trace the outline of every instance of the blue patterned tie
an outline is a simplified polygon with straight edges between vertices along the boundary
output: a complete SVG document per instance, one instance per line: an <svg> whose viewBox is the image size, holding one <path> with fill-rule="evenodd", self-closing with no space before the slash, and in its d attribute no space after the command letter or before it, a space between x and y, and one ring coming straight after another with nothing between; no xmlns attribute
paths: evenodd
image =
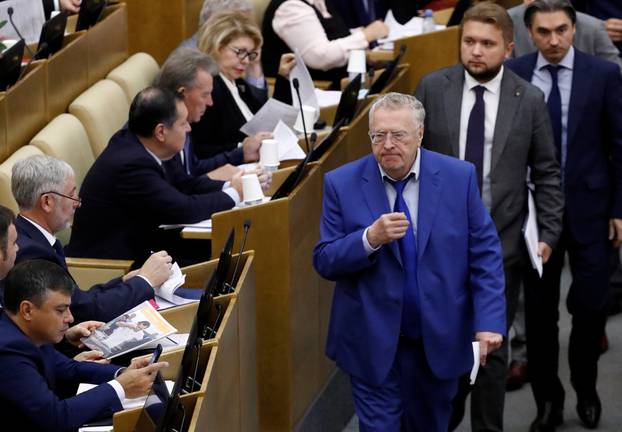
<svg viewBox="0 0 622 432"><path fill-rule="evenodd" d="M562 160L561 146L562 128L562 120L561 97L560 91L558 85L558 75L559 67L554 65L545 66L551 76L552 84L547 103L554 135L555 143L558 152L560 163Z"/></svg>
<svg viewBox="0 0 622 432"><path fill-rule="evenodd" d="M412 339L418 339L421 335L420 321L419 292L417 278L417 253L416 238L414 232L411 216L403 196L403 191L406 185L414 174L411 173L407 178L400 181L387 180L394 188L396 192L396 198L393 210L395 212L401 212L405 214L410 223L405 236L398 240L398 244L404 270L405 283L404 286L404 295L402 317L402 333Z"/></svg>
<svg viewBox="0 0 622 432"><path fill-rule="evenodd" d="M481 195L482 188L483 170L484 140L485 138L485 105L483 97L485 87L481 86L477 86L472 89L475 93L476 98L475 103L470 113L467 130L465 153L465 160L474 164L476 169L478 187Z"/></svg>

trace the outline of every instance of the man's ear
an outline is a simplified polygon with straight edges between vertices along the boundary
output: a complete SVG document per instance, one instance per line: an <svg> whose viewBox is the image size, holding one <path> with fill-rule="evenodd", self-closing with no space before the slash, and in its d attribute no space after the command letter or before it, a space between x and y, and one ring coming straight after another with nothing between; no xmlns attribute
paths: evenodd
<svg viewBox="0 0 622 432"><path fill-rule="evenodd" d="M53 211L54 207L54 198L50 195L52 194L42 194L39 198L39 203L41 208L44 212L49 214Z"/></svg>
<svg viewBox="0 0 622 432"><path fill-rule="evenodd" d="M29 322L32 320L33 316L33 312L36 307L31 301L27 300L24 300L20 303L19 308L19 313L24 320Z"/></svg>
<svg viewBox="0 0 622 432"><path fill-rule="evenodd" d="M186 88L184 86L180 86L180 87L176 89L176 93L181 96L183 97L185 94Z"/></svg>
<svg viewBox="0 0 622 432"><path fill-rule="evenodd" d="M159 123L155 126L154 130L153 135L159 142L164 142L166 133L165 132L166 127L163 123Z"/></svg>

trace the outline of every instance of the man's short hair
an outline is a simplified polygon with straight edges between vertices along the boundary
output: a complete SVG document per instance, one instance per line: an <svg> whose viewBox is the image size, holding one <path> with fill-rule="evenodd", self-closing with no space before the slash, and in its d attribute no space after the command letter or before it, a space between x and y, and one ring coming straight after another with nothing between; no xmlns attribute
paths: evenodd
<svg viewBox="0 0 622 432"><path fill-rule="evenodd" d="M199 17L199 29L215 13L223 11L235 10L243 12L252 12L253 8L248 0L204 0Z"/></svg>
<svg viewBox="0 0 622 432"><path fill-rule="evenodd" d="M128 125L130 131L139 137L148 138L152 137L155 127L162 122L166 127L170 128L177 119L178 114L177 109L177 102L181 100L181 96L165 88L151 86L143 90L136 95L130 107Z"/></svg>
<svg viewBox="0 0 622 432"><path fill-rule="evenodd" d="M414 124L419 127L424 125L425 115L425 110L421 102L411 95L393 92L390 92L379 97L372 105L369 112L369 119L370 125L373 116L376 110L379 109L398 110L403 108L407 108L412 112Z"/></svg>
<svg viewBox="0 0 622 432"><path fill-rule="evenodd" d="M7 256L8 246L8 230L11 224L14 224L15 220L15 216L12 210L4 206L0 205L0 250L2 253L5 260Z"/></svg>
<svg viewBox="0 0 622 432"><path fill-rule="evenodd" d="M74 281L63 268L52 262L40 259L24 261L14 266L9 272L5 280L4 303L5 309L14 314L18 313L20 304L24 301L29 301L33 303L38 307L41 307L47 298L48 291L61 292L70 296L76 288Z"/></svg>
<svg viewBox="0 0 622 432"><path fill-rule="evenodd" d="M218 75L218 65L211 57L195 48L177 48L167 59L160 70L155 84L160 87L165 88L173 92L177 92L180 87L184 87L190 89L195 86L198 71L202 70L213 76Z"/></svg>
<svg viewBox="0 0 622 432"><path fill-rule="evenodd" d="M459 26L459 30L460 40L462 37L463 27L466 22L473 21L493 25L502 31L503 37L506 44L513 42L513 37L514 29L513 22L511 18L503 7L489 1L485 1L476 4L466 11Z"/></svg>
<svg viewBox="0 0 622 432"><path fill-rule="evenodd" d="M260 50L263 43L262 35L260 30L252 19L243 13L238 11L227 11L214 14L200 29L197 46L203 52L215 57L219 50L234 40L241 37L247 37L252 40L256 50Z"/></svg>
<svg viewBox="0 0 622 432"><path fill-rule="evenodd" d="M11 187L13 195L18 205L20 210L30 210L34 208L42 194L49 192L54 192L63 193L66 179L74 174L73 170L69 164L64 161L45 155L35 155L17 162L12 169Z"/></svg>
<svg viewBox="0 0 622 432"><path fill-rule="evenodd" d="M573 24L576 24L576 11L570 2L566 0L536 0L526 7L523 19L526 27L531 28L535 14L538 12L545 13L549 13L561 11L565 12Z"/></svg>

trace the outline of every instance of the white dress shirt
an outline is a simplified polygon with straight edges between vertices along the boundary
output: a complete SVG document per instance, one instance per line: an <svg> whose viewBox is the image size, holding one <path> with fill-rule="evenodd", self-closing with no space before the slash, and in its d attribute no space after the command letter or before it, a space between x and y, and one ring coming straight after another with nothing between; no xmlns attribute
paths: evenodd
<svg viewBox="0 0 622 432"><path fill-rule="evenodd" d="M561 102L561 124L562 128L561 137L561 161L562 173L566 163L567 155L567 138L568 122L569 104L571 95L575 48L571 46L565 57L559 62L558 77L558 87L560 92ZM548 99L552 86L552 79L550 73L546 68L550 63L538 52L536 65L530 82L542 90L545 95L545 99L548 103Z"/></svg>
<svg viewBox="0 0 622 432"><path fill-rule="evenodd" d="M417 151L416 158L409 172L406 177L412 173L413 176L404 188L402 194L411 218L411 222L415 238L417 234L418 211L420 168L420 151ZM378 165L383 183L389 206L392 212L394 207L397 195L396 191L393 185L386 180L399 181L392 178ZM366 237L369 227L364 230L362 238L364 248L368 256L372 253L378 250L380 246L373 248Z"/></svg>
<svg viewBox="0 0 622 432"><path fill-rule="evenodd" d="M369 46L362 29L354 29L349 36L329 41L324 30L313 8L303 4L300 0L287 0L280 5L275 12L272 27L275 32L292 50L298 49L306 65L312 68L324 71L339 67L345 66L349 58L349 51L353 49L365 49ZM323 17L328 18L332 17L327 10L324 0L304 0L319 10Z"/></svg>
<svg viewBox="0 0 622 432"><path fill-rule="evenodd" d="M500 96L500 86L504 70L503 65L497 75L491 80L485 83L481 83L476 80L465 70L465 77L463 89L460 123L459 148L459 155L460 159L464 160L465 156L467 133L469 118L470 114L475 103L475 93L472 89L477 86L481 86L485 88L483 96L485 107L485 125L483 158L482 179L482 201L490 212L492 200L490 178L493 140Z"/></svg>

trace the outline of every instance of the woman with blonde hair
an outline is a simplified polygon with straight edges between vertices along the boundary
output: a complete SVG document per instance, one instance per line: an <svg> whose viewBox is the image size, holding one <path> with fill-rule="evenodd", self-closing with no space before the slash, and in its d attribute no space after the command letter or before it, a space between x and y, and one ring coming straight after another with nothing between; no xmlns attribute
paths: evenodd
<svg viewBox="0 0 622 432"><path fill-rule="evenodd" d="M219 67L219 73L214 79L212 95L214 106L208 107L200 121L192 125L192 137L195 144L195 152L199 158L206 158L234 148L245 139L245 135L239 130L261 107L268 100L267 87L261 68L260 58L263 41L260 30L248 15L237 11L227 11L214 14L203 26L199 32L198 48L213 57ZM294 64L293 54L285 54L280 58L279 73L286 78ZM284 83L277 82L279 89L275 94L283 94ZM267 136L264 132L250 138L259 140ZM287 96L279 96L286 101Z"/></svg>

